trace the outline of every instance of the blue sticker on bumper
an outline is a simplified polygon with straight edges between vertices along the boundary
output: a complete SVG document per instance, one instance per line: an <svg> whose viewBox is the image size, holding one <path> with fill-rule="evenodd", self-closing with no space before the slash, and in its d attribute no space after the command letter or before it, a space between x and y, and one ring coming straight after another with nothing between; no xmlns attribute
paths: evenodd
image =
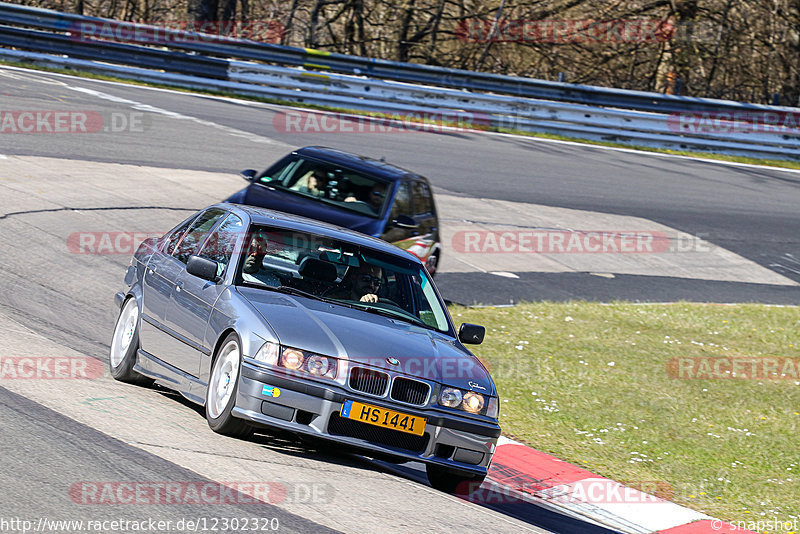
<svg viewBox="0 0 800 534"><path fill-rule="evenodd" d="M345 401L342 407L341 413L341 417L345 418L349 418L349 414L352 406L352 401L350 400L345 400Z"/></svg>
<svg viewBox="0 0 800 534"><path fill-rule="evenodd" d="M275 398L279 397L281 393L280 389L274 386L264 385L262 388L262 393L263 395Z"/></svg>

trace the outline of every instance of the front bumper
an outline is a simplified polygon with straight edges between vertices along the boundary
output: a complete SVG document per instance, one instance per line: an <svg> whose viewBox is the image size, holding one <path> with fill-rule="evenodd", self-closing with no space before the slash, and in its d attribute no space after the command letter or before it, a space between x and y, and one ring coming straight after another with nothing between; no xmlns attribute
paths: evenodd
<svg viewBox="0 0 800 534"><path fill-rule="evenodd" d="M415 408L361 395L342 388L337 384L323 385L275 374L245 362L242 367L234 415L260 425L331 440L366 452L436 465L465 476L486 475L500 432L498 425L462 418L427 408ZM420 437L343 418L338 415L346 398L413 415L421 416L427 419L424 435ZM264 386L278 388L279 396L263 394Z"/></svg>

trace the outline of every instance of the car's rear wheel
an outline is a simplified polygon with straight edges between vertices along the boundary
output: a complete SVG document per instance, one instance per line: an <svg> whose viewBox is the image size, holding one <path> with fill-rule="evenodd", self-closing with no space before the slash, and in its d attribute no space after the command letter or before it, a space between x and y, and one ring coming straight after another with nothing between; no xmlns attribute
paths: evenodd
<svg viewBox="0 0 800 534"><path fill-rule="evenodd" d="M486 476L472 475L458 475L447 469L427 463L426 468L428 479L432 487L443 492L463 496L468 496L478 489Z"/></svg>
<svg viewBox="0 0 800 534"><path fill-rule="evenodd" d="M214 432L234 437L245 437L251 434L254 429L245 421L232 416L232 410L235 404L241 361L241 347L238 336L234 333L230 333L225 339L216 353L212 365L212 369L206 394L206 415L209 426Z"/></svg>
<svg viewBox="0 0 800 534"><path fill-rule="evenodd" d="M139 316L138 305L135 298L129 298L124 303L119 314L113 334L109 356L110 372L116 380L139 385L151 385L153 380L137 372L133 368L136 362L137 353L139 346Z"/></svg>

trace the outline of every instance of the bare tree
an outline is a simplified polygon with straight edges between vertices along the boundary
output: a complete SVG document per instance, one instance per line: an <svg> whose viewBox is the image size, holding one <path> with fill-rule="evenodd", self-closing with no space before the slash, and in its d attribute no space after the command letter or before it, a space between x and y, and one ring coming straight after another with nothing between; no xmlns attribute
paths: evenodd
<svg viewBox="0 0 800 534"><path fill-rule="evenodd" d="M189 0L188 9L188 14L197 26L207 22L216 21L219 8L219 0Z"/></svg>
<svg viewBox="0 0 800 534"><path fill-rule="evenodd" d="M776 92L784 105L800 106L800 0L359 0L131 0L17 0L29 5L117 19L171 22L189 19L196 24L220 20L226 23L255 20L282 28L281 33L273 33L282 43L366 56L556 80L561 73L570 82L643 90L674 91L677 79L681 79L684 94L768 103ZM638 21L667 21L675 31L660 30L658 38L580 39L580 28L598 26L620 20L626 27L635 28ZM574 35L550 36L534 31L555 23L573 27ZM480 27L485 33L494 22L498 37L465 33L465 27ZM512 25L522 29L514 36L506 32Z"/></svg>

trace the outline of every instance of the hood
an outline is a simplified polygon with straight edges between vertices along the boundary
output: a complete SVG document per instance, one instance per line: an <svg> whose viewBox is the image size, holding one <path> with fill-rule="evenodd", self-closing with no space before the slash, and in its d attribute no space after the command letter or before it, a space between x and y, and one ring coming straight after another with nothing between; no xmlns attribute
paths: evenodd
<svg viewBox="0 0 800 534"><path fill-rule="evenodd" d="M443 383L447 385L490 395L496 395L493 383L488 373L476 357L467 351L449 336L396 319L321 301L252 288L238 287L237 289L264 318L272 328L282 345L309 351L395 372ZM398 362L395 366L388 359Z"/></svg>
<svg viewBox="0 0 800 534"><path fill-rule="evenodd" d="M380 219L353 212L324 203L307 197L259 185L253 185L231 196L228 201L263 207L319 220L371 235L381 234L382 226Z"/></svg>

